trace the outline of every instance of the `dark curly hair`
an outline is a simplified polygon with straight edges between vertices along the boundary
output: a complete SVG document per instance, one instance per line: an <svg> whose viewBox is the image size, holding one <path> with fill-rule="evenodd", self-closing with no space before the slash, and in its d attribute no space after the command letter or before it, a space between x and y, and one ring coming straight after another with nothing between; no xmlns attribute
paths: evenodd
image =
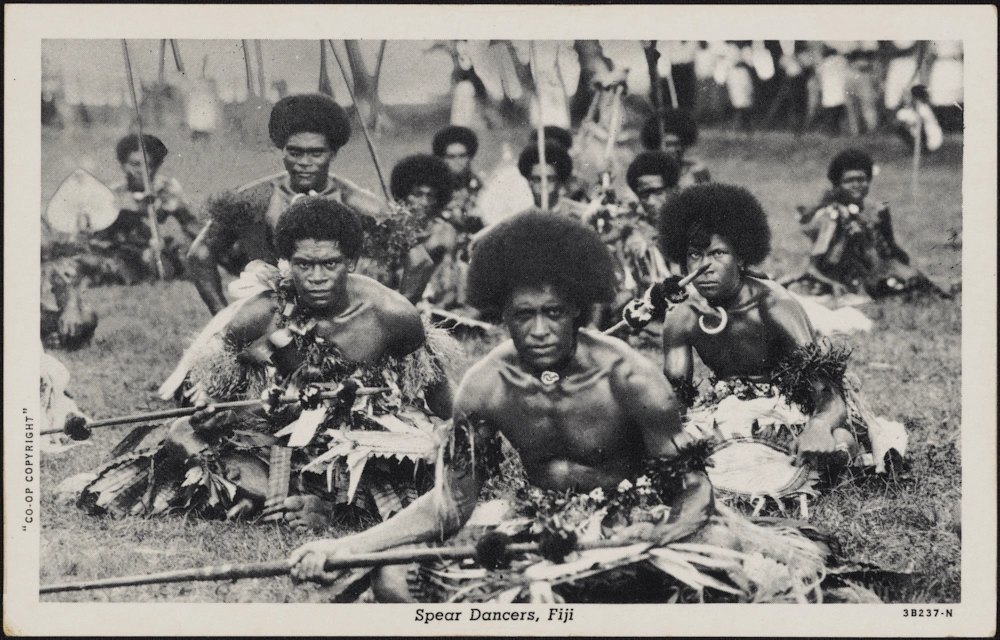
<svg viewBox="0 0 1000 640"><path fill-rule="evenodd" d="M662 119L663 125L663 132L678 136L682 146L691 147L698 139L698 127L695 121L685 112L672 110L665 113ZM640 140L644 149L651 150L661 150L662 140L660 118L654 115L645 122L640 134Z"/></svg>
<svg viewBox="0 0 1000 640"><path fill-rule="evenodd" d="M149 168L154 171L160 167L168 153L168 150L164 143L156 136L149 134L143 134L143 145L145 146ZM140 150L138 134L130 134L119 140L116 146L116 156L119 163L124 164L132 153Z"/></svg>
<svg viewBox="0 0 1000 640"><path fill-rule="evenodd" d="M871 180L873 173L874 162L870 154L860 149L847 149L837 154L832 160L828 168L827 176L831 183L835 186L839 185L841 178L846 171L853 170L861 170L865 172L869 180Z"/></svg>
<svg viewBox="0 0 1000 640"><path fill-rule="evenodd" d="M345 257L349 260L355 260L360 254L364 240L363 228L358 216L347 206L334 200L320 196L304 196L297 199L279 218L275 229L274 240L278 256L287 259L294 253L298 242L305 239L337 241Z"/></svg>
<svg viewBox="0 0 1000 640"><path fill-rule="evenodd" d="M626 175L626 182L633 192L637 191L639 178L648 175L657 175L662 177L665 188L670 189L677 185L680 175L680 167L672 156L662 151L645 151L636 156L628 168Z"/></svg>
<svg viewBox="0 0 1000 640"><path fill-rule="evenodd" d="M736 257L748 264L753 265L762 262L769 254L771 236L766 214L757 199L745 188L724 184L712 183L692 186L682 191L667 204L660 221L660 245L665 255L678 264L685 265L688 246L694 246L700 248L707 247L713 234L724 237L732 246Z"/></svg>
<svg viewBox="0 0 1000 640"><path fill-rule="evenodd" d="M463 144L470 158L475 156L479 148L478 138L475 132L467 127L459 126L449 126L437 132L433 138L432 145L432 149L433 155L440 157L444 156L448 146L455 143Z"/></svg>
<svg viewBox="0 0 1000 640"><path fill-rule="evenodd" d="M572 175L573 164L567 149L557 142L545 142L545 155L546 163L555 166L557 177L560 181L566 181ZM524 149L520 155L518 162L518 168L522 176L529 178L533 167L538 164L540 160L538 144L531 144Z"/></svg>
<svg viewBox="0 0 1000 640"><path fill-rule="evenodd" d="M573 138L572 134L569 130L553 125L548 125L543 127L543 132L546 142L551 141L561 145L568 150L572 148L573 144ZM537 128L533 133L532 140L537 140Z"/></svg>
<svg viewBox="0 0 1000 640"><path fill-rule="evenodd" d="M303 132L322 134L326 136L329 146L336 152L350 140L351 130L349 121L343 109L329 96L322 94L301 94L286 96L278 101L271 110L268 128L270 138L276 147L283 148L291 136Z"/></svg>
<svg viewBox="0 0 1000 640"><path fill-rule="evenodd" d="M606 246L595 231L571 219L532 208L496 224L474 245L468 275L468 300L471 305L488 315L497 316L508 303L511 295L516 287L550 285L569 302L584 312L577 319L582 326L592 304L614 301L617 283L612 258Z"/></svg>
<svg viewBox="0 0 1000 640"><path fill-rule="evenodd" d="M390 178L390 190L394 199L404 201L415 186L426 185L434 189L437 209L441 209L450 201L454 187L454 181L447 166L443 160L435 156L422 154L407 157L398 162L392 171Z"/></svg>

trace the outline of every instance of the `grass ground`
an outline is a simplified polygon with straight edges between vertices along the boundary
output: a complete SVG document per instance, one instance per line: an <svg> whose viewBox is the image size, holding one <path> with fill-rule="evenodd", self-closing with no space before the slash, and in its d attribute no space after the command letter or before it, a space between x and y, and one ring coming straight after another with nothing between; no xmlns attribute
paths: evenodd
<svg viewBox="0 0 1000 640"><path fill-rule="evenodd" d="M882 593L895 602L956 602L960 600L961 294L952 300L884 301L863 308L876 322L874 332L847 340L854 353L850 366L863 382L871 408L879 415L904 422L910 433L910 471L895 483L875 479L851 481L815 501L810 518L834 531L848 557L894 570L918 572L916 579ZM246 562L279 559L310 537L281 528L177 518L112 520L87 517L52 491L63 478L94 468L129 427L113 427L96 431L89 444L42 460L41 546L40 579L43 584L159 571L233 561ZM82 351L56 353L74 375L70 387L80 407L96 419L167 406L155 398L155 389L171 371L189 337L210 318L190 282L93 289L86 294L101 316L94 342ZM697 150L717 180L748 186L769 210L775 248L763 268L776 276L799 268L808 245L796 227L795 205L813 202L825 186L826 163L832 154L850 144L849 140L775 133L752 136L706 131ZM950 139L938 153L924 157L919 197L910 192L908 151L896 139L880 138L862 142L882 166L871 197L892 203L898 239L930 277L946 286L961 281L962 202L961 138ZM281 164L272 150L222 137L197 146L175 133L162 136L171 150L164 171L179 178L196 204L215 191L276 171ZM321 595L312 585L293 585L286 577L236 582L154 586L43 596L43 601L302 602ZM118 178L113 149L119 130L95 129L72 132L45 132L42 142L42 205L71 170L84 165L105 182ZM360 136L355 136L334 164L336 171L377 191L376 177ZM528 131L484 134L477 166L486 176L499 159L500 141L509 140L514 149L527 140ZM430 130L379 141L382 158L388 163L429 146ZM472 354L484 352L484 344L469 345Z"/></svg>

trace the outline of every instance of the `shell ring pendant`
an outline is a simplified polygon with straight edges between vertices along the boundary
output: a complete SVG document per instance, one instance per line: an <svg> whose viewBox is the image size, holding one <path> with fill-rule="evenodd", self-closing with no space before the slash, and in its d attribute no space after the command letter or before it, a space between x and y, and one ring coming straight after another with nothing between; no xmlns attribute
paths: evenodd
<svg viewBox="0 0 1000 640"><path fill-rule="evenodd" d="M728 315L725 309L721 307L715 307L714 311L719 315L721 319L717 327L709 328L705 323L705 315L699 316L698 324L700 329L707 335L715 335L721 333L726 327L728 323Z"/></svg>

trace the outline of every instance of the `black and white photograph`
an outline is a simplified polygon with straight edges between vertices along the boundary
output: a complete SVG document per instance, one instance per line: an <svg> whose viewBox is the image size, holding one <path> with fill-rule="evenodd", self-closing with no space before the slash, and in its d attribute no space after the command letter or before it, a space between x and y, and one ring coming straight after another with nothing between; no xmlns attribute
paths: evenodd
<svg viewBox="0 0 1000 640"><path fill-rule="evenodd" d="M6 152L5 285L5 377L5 539L26 554L5 562L5 590L19 590L17 607L5 607L5 628L16 635L102 633L220 633L593 634L988 635L996 604L996 15L986 7L855 7L481 6L51 6L36 12L23 5L7 16L26 25L16 63L5 70L5 128L25 162ZM55 620L67 602L86 614L75 624ZM108 621L106 603L127 603L128 620ZM893 12L911 12L912 24L879 22ZM623 13L602 27L601 11ZM31 378L39 362L39 403Z"/></svg>

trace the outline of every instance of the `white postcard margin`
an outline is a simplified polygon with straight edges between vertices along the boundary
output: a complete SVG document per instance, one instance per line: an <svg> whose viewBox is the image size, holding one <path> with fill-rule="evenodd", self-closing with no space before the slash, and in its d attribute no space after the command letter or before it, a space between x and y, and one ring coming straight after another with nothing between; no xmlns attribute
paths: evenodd
<svg viewBox="0 0 1000 640"><path fill-rule="evenodd" d="M996 633L996 438L997 16L995 6L876 6L734 5L730 6L306 5L284 6L244 5L7 5L5 9L4 342L4 631L12 635L460 635L763 635L976 636ZM26 488L38 488L25 482L24 416L37 416L39 227L37 215L40 187L40 43L42 38L274 38L291 39L350 38L429 39L435 38L604 39L961 39L965 48L965 119L963 195L963 494L962 603L948 605L952 618L906 618L903 611L917 605L748 606L576 605L570 623L469 622L470 605L144 604L38 603L38 525L25 534ZM463 612L460 622L417 623L419 609ZM491 610L534 610L548 617L548 606L512 605Z"/></svg>

